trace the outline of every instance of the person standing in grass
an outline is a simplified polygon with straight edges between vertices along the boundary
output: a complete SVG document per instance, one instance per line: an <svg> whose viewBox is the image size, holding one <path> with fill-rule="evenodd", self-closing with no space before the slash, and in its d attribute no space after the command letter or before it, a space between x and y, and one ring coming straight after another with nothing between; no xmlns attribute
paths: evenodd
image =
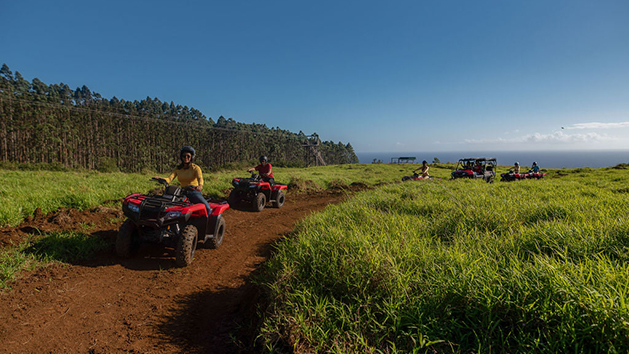
<svg viewBox="0 0 629 354"><path fill-rule="evenodd" d="M424 160L423 162L422 160L422 165L421 167L414 170L413 171L414 174L417 170L421 169L422 174L422 178L429 178L429 172L428 174L429 167L426 160Z"/></svg>
<svg viewBox="0 0 629 354"><path fill-rule="evenodd" d="M195 156L195 149L190 146L184 146L180 151L180 158L181 162L172 172L168 178L163 178L155 175L155 178L164 180L168 183L171 183L176 177L182 187L193 186L193 190L186 191L186 194L189 200L193 203L203 203L208 211L208 216L211 212L211 208L208 202L203 196L201 192L203 188L203 177L201 167L191 162Z"/></svg>
<svg viewBox="0 0 629 354"><path fill-rule="evenodd" d="M267 157L263 155L259 159L260 164L247 170L248 172L257 171L262 178L262 180L268 182L272 185L274 183L274 179L272 170L272 166L268 161Z"/></svg>

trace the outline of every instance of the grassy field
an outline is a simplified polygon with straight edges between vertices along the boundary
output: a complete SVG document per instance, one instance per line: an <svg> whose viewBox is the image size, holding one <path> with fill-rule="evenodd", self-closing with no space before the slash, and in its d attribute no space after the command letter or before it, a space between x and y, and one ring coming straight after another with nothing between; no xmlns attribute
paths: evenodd
<svg viewBox="0 0 629 354"><path fill-rule="evenodd" d="M362 193L341 205L335 205L301 223L292 237L280 245L260 281L271 293L262 334L268 350L296 349L307 352L358 353L394 353L437 352L488 353L629 352L629 346L629 220L629 169L617 168L552 171L551 179L491 184L466 180L438 180L389 185Z"/></svg>
<svg viewBox="0 0 629 354"><path fill-rule="evenodd" d="M301 222L293 234L278 245L277 251L257 281L268 290L269 302L259 335L267 350L345 353L484 353L629 352L629 314L627 293L629 286L629 170L626 165L614 168L549 170L546 180L486 183L467 180L449 181L450 165L430 168L435 180L396 183L418 165L360 164L299 169L275 169L276 180L291 185L291 193L357 184L375 186L340 205L333 205ZM86 172L3 171L3 183L0 187L0 224L14 226L39 207L46 212L62 207L86 209L105 203L112 204L129 193L149 191L155 187L150 174L131 174ZM86 257L103 246L81 234L54 233L0 251L0 287L22 271L52 261L67 262ZM225 198L235 176L248 176L244 171L223 171L206 175L205 193L214 198Z"/></svg>

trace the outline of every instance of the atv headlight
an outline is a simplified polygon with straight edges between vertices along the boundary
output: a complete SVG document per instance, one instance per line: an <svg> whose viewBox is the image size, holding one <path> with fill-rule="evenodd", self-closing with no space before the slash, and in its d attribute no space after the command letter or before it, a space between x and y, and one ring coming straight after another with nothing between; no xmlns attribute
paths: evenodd
<svg viewBox="0 0 629 354"><path fill-rule="evenodd" d="M252 184L248 186L250 187L248 188L255 188L258 186L254 184Z"/></svg>
<svg viewBox="0 0 629 354"><path fill-rule="evenodd" d="M135 213L139 213L140 209L138 205L130 203L129 202L128 207L130 211Z"/></svg>
<svg viewBox="0 0 629 354"><path fill-rule="evenodd" d="M181 211L170 211L165 215L164 219L175 219L181 216Z"/></svg>
<svg viewBox="0 0 629 354"><path fill-rule="evenodd" d="M238 186L239 185L239 181L235 180L234 179L233 184L234 186Z"/></svg>

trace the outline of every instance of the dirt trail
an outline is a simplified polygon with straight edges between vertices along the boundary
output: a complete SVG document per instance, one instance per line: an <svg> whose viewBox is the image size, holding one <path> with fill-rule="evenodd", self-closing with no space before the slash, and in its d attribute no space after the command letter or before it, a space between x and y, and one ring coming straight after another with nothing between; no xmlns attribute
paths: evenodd
<svg viewBox="0 0 629 354"><path fill-rule="evenodd" d="M312 195L287 195L286 205L282 209L268 208L259 213L230 209L225 214L227 229L223 245L218 250L198 249L193 264L185 268L175 267L173 254L161 247L143 247L139 255L127 261L116 257L113 251L104 252L93 259L72 265L56 265L25 275L0 295L0 353L244 353L257 351L252 346L251 330L256 320L256 306L261 297L260 289L249 282L250 276L269 256L273 243L291 231L298 220L345 198L346 192L328 192ZM118 210L101 209L89 212L63 211L48 216L36 215L18 228L0 229L0 246L19 240L30 232L74 229L85 233L86 224L90 225L89 233L113 241L122 219Z"/></svg>

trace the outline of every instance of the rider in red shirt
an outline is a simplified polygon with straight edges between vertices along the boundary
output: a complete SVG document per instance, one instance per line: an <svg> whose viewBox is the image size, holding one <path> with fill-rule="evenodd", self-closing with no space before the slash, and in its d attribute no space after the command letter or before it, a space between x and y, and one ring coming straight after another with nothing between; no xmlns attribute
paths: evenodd
<svg viewBox="0 0 629 354"><path fill-rule="evenodd" d="M259 158L260 164L254 167L247 170L249 172L256 170L262 178L263 180L272 184L274 183L274 180L272 170L272 165L267 161L267 157L266 156L262 156Z"/></svg>

